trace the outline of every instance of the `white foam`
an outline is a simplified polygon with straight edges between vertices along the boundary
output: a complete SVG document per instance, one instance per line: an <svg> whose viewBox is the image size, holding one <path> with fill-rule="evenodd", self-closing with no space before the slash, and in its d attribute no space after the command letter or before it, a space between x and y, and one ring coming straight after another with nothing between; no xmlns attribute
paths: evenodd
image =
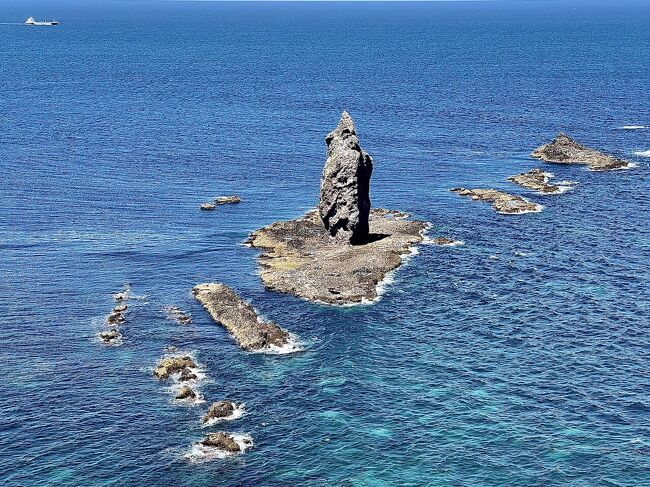
<svg viewBox="0 0 650 487"><path fill-rule="evenodd" d="M640 151L634 152L634 155L641 157L650 157L650 150L646 150L648 151Z"/></svg>
<svg viewBox="0 0 650 487"><path fill-rule="evenodd" d="M631 162L624 166L608 169L589 168L588 170L594 172L603 172L608 171L623 170L627 170L638 167L638 164Z"/></svg>
<svg viewBox="0 0 650 487"><path fill-rule="evenodd" d="M235 420L241 418L245 413L245 407L244 403L235 405L234 411L230 416L217 418L213 418L204 423L202 427L209 427L222 422Z"/></svg>
<svg viewBox="0 0 650 487"><path fill-rule="evenodd" d="M280 347L275 345L271 344L264 348L259 350L254 351L253 353L260 353L272 355L281 355L294 353L301 352L305 350L304 345L295 334L289 332L289 338L286 344Z"/></svg>
<svg viewBox="0 0 650 487"><path fill-rule="evenodd" d="M253 446L253 442L251 436L247 434L240 434L232 433L233 440L240 446L240 451L235 453L231 453L217 448L205 446L199 442L194 444L189 452L184 455L185 458L192 462L202 462L217 459L222 459L236 455L240 455Z"/></svg>
<svg viewBox="0 0 650 487"><path fill-rule="evenodd" d="M426 245L434 245L446 247L452 247L465 245L465 242L461 240L454 240L448 243L440 243L436 242L436 239L431 238L427 236L425 236L422 241L421 244Z"/></svg>
<svg viewBox="0 0 650 487"><path fill-rule="evenodd" d="M640 130L650 128L649 126L639 125L626 125L618 128L625 130Z"/></svg>

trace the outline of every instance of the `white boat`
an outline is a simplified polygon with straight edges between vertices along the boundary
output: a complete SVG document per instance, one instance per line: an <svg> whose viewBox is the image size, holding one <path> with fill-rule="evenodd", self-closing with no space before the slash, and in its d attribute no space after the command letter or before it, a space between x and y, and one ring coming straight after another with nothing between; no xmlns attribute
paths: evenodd
<svg viewBox="0 0 650 487"><path fill-rule="evenodd" d="M37 21L31 16L30 15L26 21L25 20L25 25L36 26L53 26L58 25L58 22L54 20L50 21Z"/></svg>

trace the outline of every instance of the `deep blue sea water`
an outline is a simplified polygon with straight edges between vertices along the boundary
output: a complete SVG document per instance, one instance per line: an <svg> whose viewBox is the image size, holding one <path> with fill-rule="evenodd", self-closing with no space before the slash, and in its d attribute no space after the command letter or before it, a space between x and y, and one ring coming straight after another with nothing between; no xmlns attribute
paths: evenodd
<svg viewBox="0 0 650 487"><path fill-rule="evenodd" d="M0 396L0 484L7 485L596 486L650 486L650 160L634 153L650 150L650 129L620 130L625 125L650 126L650 1L519 1L421 4L113 2L3 2L0 10L0 92L0 355L4 378ZM296 217L315 205L325 149L323 139L345 108L354 116L362 145L376 159L371 198L375 206L402 209L433 224L430 235L448 235L466 242L457 248L425 246L398 272L378 304L351 308L326 307L264 290L256 271L256 251L242 246L249 232L275 220ZM152 368L170 344L195 355L208 375L200 390L206 401L228 398L246 403L246 416L221 428L251 435L256 446L240 456L196 464L183 457L207 430L199 422L207 404L187 408L173 403L168 389L152 377ZM191 286L206 281L223 281L306 343L303 354L277 356L243 353L190 296ZM527 155L560 131L637 163L632 170L596 174L578 166L542 166ZM447 191L460 186L507 189L543 203L544 212L510 217ZM113 303L111 295L128 282L134 293L121 347L104 347L94 339ZM543 197L519 189L504 179L511 174L539 166L578 184L571 193ZM197 207L215 195L239 193L245 202L202 213ZM174 304L192 313L194 324L184 327L166 319L161 307ZM59 19L58 28L28 28L17 24L29 15Z"/></svg>

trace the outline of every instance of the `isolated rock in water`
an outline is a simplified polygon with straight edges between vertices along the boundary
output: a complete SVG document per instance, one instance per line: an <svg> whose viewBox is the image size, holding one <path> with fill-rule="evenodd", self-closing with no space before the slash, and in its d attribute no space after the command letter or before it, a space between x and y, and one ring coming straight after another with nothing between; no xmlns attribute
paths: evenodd
<svg viewBox="0 0 650 487"><path fill-rule="evenodd" d="M107 317L106 321L108 325L119 325L123 323L124 323L125 319L122 313L120 312L113 312Z"/></svg>
<svg viewBox="0 0 650 487"><path fill-rule="evenodd" d="M180 324L188 324L192 323L192 318L176 306L168 306L163 309L167 314L169 318L175 321Z"/></svg>
<svg viewBox="0 0 650 487"><path fill-rule="evenodd" d="M117 330L116 329L112 329L112 330L104 332L99 332L99 336L102 341L106 343L109 343L120 338L121 336Z"/></svg>
<svg viewBox="0 0 650 487"><path fill-rule="evenodd" d="M124 291L113 294L113 297L116 302L118 302L118 303L128 299L129 298L129 294L128 290L126 291Z"/></svg>
<svg viewBox="0 0 650 487"><path fill-rule="evenodd" d="M178 356L174 357L166 357L160 360L157 367L154 371L154 375L159 378L164 379L175 373L180 372L184 369L189 368L196 368L197 366L191 357L187 356Z"/></svg>
<svg viewBox="0 0 650 487"><path fill-rule="evenodd" d="M207 435L200 443L205 446L219 449L229 453L237 453L241 451L241 448L232 435L228 433L224 432L217 432Z"/></svg>
<svg viewBox="0 0 650 487"><path fill-rule="evenodd" d="M192 372L189 368L184 368L181 372L179 379L180 381L184 382L192 380L197 380L197 375Z"/></svg>
<svg viewBox="0 0 650 487"><path fill-rule="evenodd" d="M235 195L231 195L229 196L220 196L215 198L214 200L216 205L231 204L236 204L241 202L241 198L239 196Z"/></svg>
<svg viewBox="0 0 650 487"><path fill-rule="evenodd" d="M382 209L372 209L369 218L370 233L367 242L362 245L344 244L331 238L324 228L316 211L311 211L296 220L276 222L251 234L248 242L251 246L264 250L257 260L261 268L260 275L267 289L294 294L311 301L338 304L360 303L365 300L375 300L378 296L378 285L388 273L401 265L404 256L410 254L412 247L423 240L423 234L427 227L427 222L405 220L406 214Z"/></svg>
<svg viewBox="0 0 650 487"><path fill-rule="evenodd" d="M552 163L569 164L586 164L593 170L599 171L624 168L631 164L627 161L616 158L607 154L581 145L566 135L561 132L553 141L534 150L530 156Z"/></svg>
<svg viewBox="0 0 650 487"><path fill-rule="evenodd" d="M213 419L228 418L226 417L232 416L236 408L236 404L230 401L224 400L215 402L209 407L208 411L203 418L203 422L207 422Z"/></svg>
<svg viewBox="0 0 650 487"><path fill-rule="evenodd" d="M510 194L492 189L475 189L455 188L450 190L462 196L467 196L477 201L483 201L492 203L493 208L498 212L504 214L520 214L541 211L543 207L520 196Z"/></svg>
<svg viewBox="0 0 650 487"><path fill-rule="evenodd" d="M560 192L560 186L549 184L550 177L549 174L540 169L531 169L530 171L509 177L508 180L525 188L544 193L552 194Z"/></svg>
<svg viewBox="0 0 650 487"><path fill-rule="evenodd" d="M327 158L321 179L319 213L325 227L331 235L343 240L353 242L362 242L367 239L369 231L369 214L371 206L369 195L369 187L373 166L371 157L360 148L353 121L347 112L343 112L337 128L326 136L327 152Z"/></svg>
<svg viewBox="0 0 650 487"><path fill-rule="evenodd" d="M175 399L180 400L188 399L192 399L196 398L196 394L194 390L188 386L186 385L180 389L175 398Z"/></svg>
<svg viewBox="0 0 650 487"><path fill-rule="evenodd" d="M200 205L200 209L204 211L208 211L215 210L216 206L215 204L211 203L205 203Z"/></svg>
<svg viewBox="0 0 650 487"><path fill-rule="evenodd" d="M220 283L199 284L193 288L193 293L196 298L210 314L215 321L221 324L228 330L243 349L253 351L264 349L272 345L280 348L289 343L289 334L274 323L266 322L261 322L253 307L245 302L231 289Z"/></svg>
<svg viewBox="0 0 650 487"><path fill-rule="evenodd" d="M113 313L124 313L128 308L129 307L125 304L117 304L113 309Z"/></svg>
<svg viewBox="0 0 650 487"><path fill-rule="evenodd" d="M432 240L434 244L443 246L448 245L452 245L456 243L456 241L452 239L442 236L436 238Z"/></svg>

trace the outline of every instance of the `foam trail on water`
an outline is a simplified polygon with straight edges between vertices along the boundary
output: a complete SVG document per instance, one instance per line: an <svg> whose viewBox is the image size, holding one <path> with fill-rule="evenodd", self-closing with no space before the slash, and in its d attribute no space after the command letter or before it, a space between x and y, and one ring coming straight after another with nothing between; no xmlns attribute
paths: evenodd
<svg viewBox="0 0 650 487"><path fill-rule="evenodd" d="M646 150L648 151L640 151L634 152L634 155L641 157L650 157L650 150Z"/></svg>
<svg viewBox="0 0 650 487"><path fill-rule="evenodd" d="M650 128L649 126L639 125L625 125L620 127L619 128L619 129L624 130L641 130L645 129Z"/></svg>

